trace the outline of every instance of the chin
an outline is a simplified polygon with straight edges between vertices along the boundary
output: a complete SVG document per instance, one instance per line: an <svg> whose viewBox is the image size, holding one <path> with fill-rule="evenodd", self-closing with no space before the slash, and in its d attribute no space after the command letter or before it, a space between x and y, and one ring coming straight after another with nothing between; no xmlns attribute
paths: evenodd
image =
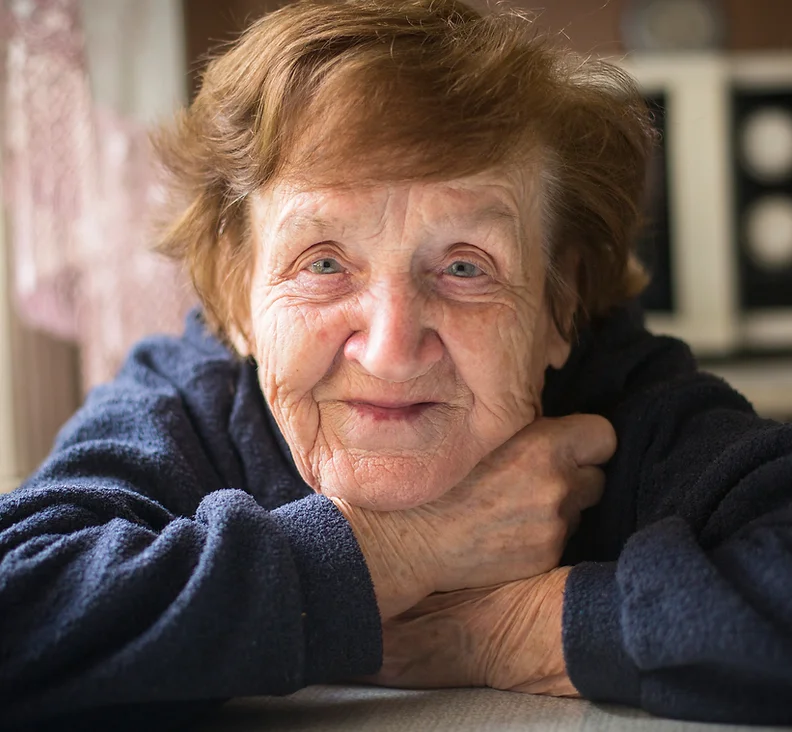
<svg viewBox="0 0 792 732"><path fill-rule="evenodd" d="M456 461L453 465L433 463L405 456L367 456L351 456L341 461L341 465L335 464L322 471L321 493L327 496L340 498L353 505L372 510L384 511L405 510L435 501L449 491L471 471L475 464L467 465Z"/></svg>

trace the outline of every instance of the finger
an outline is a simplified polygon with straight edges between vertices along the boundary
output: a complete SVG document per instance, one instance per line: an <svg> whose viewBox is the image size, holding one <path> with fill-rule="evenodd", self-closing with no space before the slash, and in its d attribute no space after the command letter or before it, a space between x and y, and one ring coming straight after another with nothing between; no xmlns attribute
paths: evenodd
<svg viewBox="0 0 792 732"><path fill-rule="evenodd" d="M572 492L570 497L575 500L578 510L582 511L599 503L603 495L606 481L605 472L601 469L594 466L586 466L578 468Z"/></svg>
<svg viewBox="0 0 792 732"><path fill-rule="evenodd" d="M607 462L613 455L617 446L617 439L615 431L610 422L601 416L585 414L577 414L553 420L555 429L559 430L561 440L565 445L576 464L582 466L601 465Z"/></svg>
<svg viewBox="0 0 792 732"><path fill-rule="evenodd" d="M595 505L599 502L604 492L605 476L602 470L593 466L589 466L577 469L577 477L574 485L567 498L563 511L564 518L567 523L567 540L576 532L580 524L582 511Z"/></svg>
<svg viewBox="0 0 792 732"><path fill-rule="evenodd" d="M591 467L578 468L578 473L585 473L585 477L579 480L569 494L564 514L567 524L566 541L579 529L581 518L581 513L587 509L599 503L605 488L605 474L599 468Z"/></svg>

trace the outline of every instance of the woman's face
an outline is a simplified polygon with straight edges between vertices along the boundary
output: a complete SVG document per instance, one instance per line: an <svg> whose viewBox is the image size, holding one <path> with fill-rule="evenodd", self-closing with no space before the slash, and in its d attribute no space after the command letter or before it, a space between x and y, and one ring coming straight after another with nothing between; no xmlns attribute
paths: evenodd
<svg viewBox="0 0 792 732"><path fill-rule="evenodd" d="M255 195L250 209L255 255L251 294L251 351L258 362L262 390L304 479L317 491L363 506L385 510L411 507L433 500L455 486L481 459L539 416L544 371L549 364L560 368L568 354L568 346L556 331L545 301L545 272L540 192L528 176L490 174L439 183L399 183L357 188L309 189L282 184Z"/></svg>

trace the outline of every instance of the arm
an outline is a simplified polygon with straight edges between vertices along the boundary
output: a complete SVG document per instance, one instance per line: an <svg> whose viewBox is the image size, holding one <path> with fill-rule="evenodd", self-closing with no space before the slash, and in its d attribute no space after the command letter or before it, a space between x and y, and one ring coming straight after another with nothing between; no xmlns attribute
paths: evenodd
<svg viewBox="0 0 792 732"><path fill-rule="evenodd" d="M616 561L580 564L570 575L566 591L564 644L570 677L582 694L593 699L629 703L661 715L714 721L779 723L792 721L792 493L788 476L792 475L792 427L759 419L740 396L717 380L700 373L654 391L652 400L638 399L624 404L616 418L622 425L622 450L614 460L609 478L616 491L633 476L637 529ZM628 424L642 426L628 433Z"/></svg>
<svg viewBox="0 0 792 732"><path fill-rule="evenodd" d="M186 398L155 368L152 351L139 351L114 385L98 389L62 434L53 456L23 488L0 499L0 690L0 726L109 705L152 703L162 700L220 699L234 695L290 692L312 683L375 670L380 661L380 620L368 570L348 523L328 500L318 496L303 498L273 511L266 510L237 484L243 472L221 433L208 448L208 432ZM216 361L204 371L187 377L237 381L229 364ZM231 414L229 388L218 389L216 415ZM217 465L229 465L220 475Z"/></svg>

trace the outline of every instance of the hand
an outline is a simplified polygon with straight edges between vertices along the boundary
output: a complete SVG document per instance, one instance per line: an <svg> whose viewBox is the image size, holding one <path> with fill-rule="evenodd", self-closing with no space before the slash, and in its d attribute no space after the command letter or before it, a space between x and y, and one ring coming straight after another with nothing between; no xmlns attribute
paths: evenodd
<svg viewBox="0 0 792 732"><path fill-rule="evenodd" d="M535 576L557 567L568 539L579 525L581 512L601 499L605 481L604 474L598 466L610 459L616 448L616 434L607 419L592 415L574 415L558 419L541 419L528 426L487 457L457 486L435 502L412 510L414 520L425 523L428 529L422 536L435 539L426 549L434 555L434 591L447 592L463 588L481 587Z"/></svg>
<svg viewBox="0 0 792 732"><path fill-rule="evenodd" d="M563 696L578 696L577 692L567 676L563 657L561 619L564 587L570 568L564 567L530 579L507 583L494 588L484 588L432 595L415 607L383 625L384 661L380 672L367 680L380 685L407 688L486 686L498 689Z"/></svg>
<svg viewBox="0 0 792 732"><path fill-rule="evenodd" d="M597 466L611 458L617 444L612 426L603 418L591 415L575 415L558 419L540 419L524 429L484 459L461 483L437 501L407 511L373 512L332 499L350 522L369 568L383 619L399 614L433 592L488 586L541 574L557 566L567 540L579 523L581 511L600 501L605 477Z"/></svg>

